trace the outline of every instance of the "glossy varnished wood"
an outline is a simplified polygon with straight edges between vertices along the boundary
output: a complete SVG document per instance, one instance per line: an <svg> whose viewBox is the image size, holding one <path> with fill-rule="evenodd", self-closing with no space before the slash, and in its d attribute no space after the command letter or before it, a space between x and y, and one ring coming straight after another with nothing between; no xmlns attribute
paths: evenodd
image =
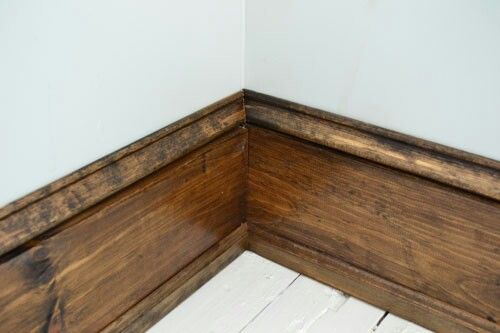
<svg viewBox="0 0 500 333"><path fill-rule="evenodd" d="M498 284L500 277L500 205L497 201L469 193L331 149L324 148L265 129L249 127L249 173L247 201L247 220L249 224L334 257L383 278L473 314L485 322L496 323L500 318L500 291Z"/></svg>
<svg viewBox="0 0 500 333"><path fill-rule="evenodd" d="M94 332L102 329L173 276L205 251L236 229L242 223L243 215L247 136L246 128L235 130L163 168L70 220L56 229L32 241L17 253L3 257L0 267L0 332Z"/></svg>
<svg viewBox="0 0 500 333"><path fill-rule="evenodd" d="M500 162L489 159L384 129L347 118L335 115L273 97L245 90L245 105L248 122L284 133L364 158L441 182L495 199L500 200Z"/></svg>
<svg viewBox="0 0 500 333"><path fill-rule="evenodd" d="M69 218L90 207L116 192L135 182L241 124L245 118L241 93L237 93L138 141L59 180L27 196L0 209L0 256L32 238L63 222Z"/></svg>

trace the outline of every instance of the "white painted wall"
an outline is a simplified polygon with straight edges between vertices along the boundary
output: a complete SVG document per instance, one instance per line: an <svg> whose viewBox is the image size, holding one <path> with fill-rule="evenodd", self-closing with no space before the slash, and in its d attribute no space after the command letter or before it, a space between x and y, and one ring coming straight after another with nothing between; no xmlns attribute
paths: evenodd
<svg viewBox="0 0 500 333"><path fill-rule="evenodd" d="M500 160L500 1L495 0L263 0L247 0L246 9L245 87L337 113L412 135Z"/></svg>
<svg viewBox="0 0 500 333"><path fill-rule="evenodd" d="M145 0L46 0L1 0L0 8L0 206L73 171L146 135L242 88L243 2L233 0Z"/></svg>
<svg viewBox="0 0 500 333"><path fill-rule="evenodd" d="M494 0L247 0L245 7L242 0L145 0L45 0L1 0L0 9L0 206L69 173L241 88L243 84L247 88L289 99L500 160L500 1Z"/></svg>

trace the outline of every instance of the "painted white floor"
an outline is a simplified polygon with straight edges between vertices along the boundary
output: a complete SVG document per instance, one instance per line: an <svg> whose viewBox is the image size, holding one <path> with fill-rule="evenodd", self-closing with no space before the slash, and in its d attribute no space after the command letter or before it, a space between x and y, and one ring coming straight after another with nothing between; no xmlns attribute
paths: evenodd
<svg viewBox="0 0 500 333"><path fill-rule="evenodd" d="M148 333L304 333L429 333L430 331L370 305L252 253L247 251L239 257L150 329Z"/></svg>

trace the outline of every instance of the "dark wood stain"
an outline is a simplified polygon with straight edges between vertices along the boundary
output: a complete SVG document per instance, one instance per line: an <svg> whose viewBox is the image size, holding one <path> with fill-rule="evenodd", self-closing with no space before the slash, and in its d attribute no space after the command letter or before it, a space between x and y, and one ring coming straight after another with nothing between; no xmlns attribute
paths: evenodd
<svg viewBox="0 0 500 333"><path fill-rule="evenodd" d="M249 249L260 255L310 277L347 293L385 310L437 332L447 333L451 332L456 333L500 332L500 326L441 301L388 280L345 262L331 255L300 244L295 241L280 237L256 225L250 225L249 232Z"/></svg>
<svg viewBox="0 0 500 333"><path fill-rule="evenodd" d="M500 170L500 161L495 160L447 146L423 139L404 134L347 117L336 114L283 99L261 93L245 89L244 94L245 104L249 106L254 105L265 105L271 108L283 109L308 115L321 120L325 120L353 128L358 130L404 143L428 150L430 152L446 155L455 159L469 162L497 170Z"/></svg>
<svg viewBox="0 0 500 333"><path fill-rule="evenodd" d="M413 138L351 120L347 118L333 115L326 116L324 112L256 93L245 93L245 105L248 122L313 142L328 147L336 149L392 167L492 198L500 201L500 162L439 145L432 144L427 141Z"/></svg>
<svg viewBox="0 0 500 333"><path fill-rule="evenodd" d="M75 216L76 223L70 222L51 234L39 238L26 250L1 262L0 270L0 331L4 332L94 332L102 329L181 270L208 249L236 229L243 222L244 188L246 165L247 129L236 129L137 182L102 202L80 216Z"/></svg>
<svg viewBox="0 0 500 333"><path fill-rule="evenodd" d="M243 91L233 95L146 137L0 209L0 332L141 332L147 329L239 254L249 242L250 249L275 261L438 332L500 332L500 162L252 91ZM251 125L249 132L244 128L245 112ZM251 236L247 241L247 230L244 221L248 221Z"/></svg>
<svg viewBox="0 0 500 333"><path fill-rule="evenodd" d="M57 298L47 320L47 328L43 331L45 331L49 333L61 333L66 331L63 320L64 315L63 314L63 307L61 304L61 300Z"/></svg>
<svg viewBox="0 0 500 333"><path fill-rule="evenodd" d="M237 94L163 129L64 178L5 207L0 210L0 255L9 251L97 203L116 192L174 161L184 155L243 123L245 116L242 103L241 94Z"/></svg>
<svg viewBox="0 0 500 333"><path fill-rule="evenodd" d="M139 302L105 328L101 333L122 332L138 333L146 331L211 278L244 251L246 247L247 233L247 228L246 224L242 224L241 226L202 254L191 263L145 298Z"/></svg>
<svg viewBox="0 0 500 333"><path fill-rule="evenodd" d="M321 147L265 129L249 127L249 174L246 215L248 223L351 264L383 278L464 310L493 323L500 320L500 226L500 203L492 200L431 181L334 150Z"/></svg>

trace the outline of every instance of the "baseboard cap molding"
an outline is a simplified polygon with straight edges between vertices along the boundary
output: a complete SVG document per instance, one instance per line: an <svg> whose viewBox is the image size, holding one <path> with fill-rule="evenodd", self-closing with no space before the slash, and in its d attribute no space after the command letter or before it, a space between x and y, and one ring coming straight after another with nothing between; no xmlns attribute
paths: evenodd
<svg viewBox="0 0 500 333"><path fill-rule="evenodd" d="M0 256L20 245L56 226L75 215L92 206L120 190L211 141L245 122L242 93L238 92L172 124L138 141L40 189L0 209Z"/></svg>
<svg viewBox="0 0 500 333"><path fill-rule="evenodd" d="M247 115L247 122L283 133L376 162L469 191L500 201L500 162L456 149L413 137L344 117L253 91L245 90L245 107Z"/></svg>

